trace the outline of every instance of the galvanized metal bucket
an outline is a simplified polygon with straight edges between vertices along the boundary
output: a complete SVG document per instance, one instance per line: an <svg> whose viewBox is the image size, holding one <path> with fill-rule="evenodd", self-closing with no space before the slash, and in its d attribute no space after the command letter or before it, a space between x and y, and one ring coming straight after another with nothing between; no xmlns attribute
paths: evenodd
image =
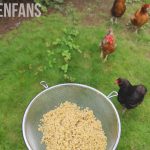
<svg viewBox="0 0 150 150"><path fill-rule="evenodd" d="M26 110L23 118L22 127L23 134L24 140L28 149L31 150L43 150L45 149L45 145L41 143L42 134L38 131L38 126L43 115L44 114L49 111L53 109L61 103L68 101L75 103L81 107L83 108L88 107L92 110L97 118L97 119L101 120L104 131L107 137L107 150L115 150L118 144L120 138L121 130L121 125L119 116L117 111L110 99L111 98L118 95L115 91L111 92L108 96L105 95L101 92L91 87L85 85L73 83L69 83L57 85L52 87L48 87L48 86L43 80L40 84L44 86L45 90L40 93L31 101Z"/></svg>

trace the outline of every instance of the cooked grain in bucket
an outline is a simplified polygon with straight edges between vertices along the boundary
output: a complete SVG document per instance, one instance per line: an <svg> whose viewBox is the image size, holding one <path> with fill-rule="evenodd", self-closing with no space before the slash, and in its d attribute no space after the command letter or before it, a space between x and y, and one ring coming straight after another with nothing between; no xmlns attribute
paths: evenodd
<svg viewBox="0 0 150 150"><path fill-rule="evenodd" d="M102 128L101 121L97 120L93 113L93 111L88 109L89 108L83 109L81 111L80 107L73 103L67 102L66 100L66 102L62 104L57 108L48 112L48 113L44 114L42 120L41 118L41 123L39 129L43 134L42 141L46 146L46 150L106 150L107 140L107 139Z"/></svg>

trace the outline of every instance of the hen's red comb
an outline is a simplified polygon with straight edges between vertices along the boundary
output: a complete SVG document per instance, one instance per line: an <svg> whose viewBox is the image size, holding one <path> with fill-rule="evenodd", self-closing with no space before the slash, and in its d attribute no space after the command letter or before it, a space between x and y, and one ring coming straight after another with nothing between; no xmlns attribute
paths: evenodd
<svg viewBox="0 0 150 150"><path fill-rule="evenodd" d="M114 82L118 85L122 82L120 81L122 80L118 79Z"/></svg>
<svg viewBox="0 0 150 150"><path fill-rule="evenodd" d="M143 7L146 8L150 8L150 4L144 4Z"/></svg>

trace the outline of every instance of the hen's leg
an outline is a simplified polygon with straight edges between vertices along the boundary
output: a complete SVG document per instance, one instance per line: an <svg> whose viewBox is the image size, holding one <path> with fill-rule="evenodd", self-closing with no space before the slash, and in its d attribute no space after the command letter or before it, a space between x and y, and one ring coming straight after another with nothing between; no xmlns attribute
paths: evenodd
<svg viewBox="0 0 150 150"><path fill-rule="evenodd" d="M115 24L119 23L118 22L118 19L116 17L115 19Z"/></svg>
<svg viewBox="0 0 150 150"><path fill-rule="evenodd" d="M104 59L104 62L106 62L108 58L108 55L106 55Z"/></svg>
<svg viewBox="0 0 150 150"><path fill-rule="evenodd" d="M132 24L130 20L129 20L127 24L126 23L127 28L128 28L132 27Z"/></svg>
<svg viewBox="0 0 150 150"><path fill-rule="evenodd" d="M100 58L103 58L103 51L101 49Z"/></svg>
<svg viewBox="0 0 150 150"><path fill-rule="evenodd" d="M139 29L137 28L136 27L135 33L138 34Z"/></svg>
<svg viewBox="0 0 150 150"><path fill-rule="evenodd" d="M114 23L117 24L117 20L119 20L115 17L112 17L111 19L111 23L114 24Z"/></svg>
<svg viewBox="0 0 150 150"><path fill-rule="evenodd" d="M127 110L127 108L123 107L122 112L122 116Z"/></svg>
<svg viewBox="0 0 150 150"><path fill-rule="evenodd" d="M143 26L139 29L145 30L146 28L146 26Z"/></svg>
<svg viewBox="0 0 150 150"><path fill-rule="evenodd" d="M110 21L113 25L115 18L116 17L112 17L110 20Z"/></svg>

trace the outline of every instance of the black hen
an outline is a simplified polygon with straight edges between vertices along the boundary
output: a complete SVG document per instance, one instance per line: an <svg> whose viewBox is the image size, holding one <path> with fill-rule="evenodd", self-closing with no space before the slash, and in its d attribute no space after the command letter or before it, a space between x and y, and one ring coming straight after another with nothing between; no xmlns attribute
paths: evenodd
<svg viewBox="0 0 150 150"><path fill-rule="evenodd" d="M116 80L116 82L120 88L118 94L118 100L122 106L123 106L127 109L131 109L134 108L140 104L144 99L144 97L147 91L146 87L143 85L132 85L128 80L119 78L119 79Z"/></svg>

